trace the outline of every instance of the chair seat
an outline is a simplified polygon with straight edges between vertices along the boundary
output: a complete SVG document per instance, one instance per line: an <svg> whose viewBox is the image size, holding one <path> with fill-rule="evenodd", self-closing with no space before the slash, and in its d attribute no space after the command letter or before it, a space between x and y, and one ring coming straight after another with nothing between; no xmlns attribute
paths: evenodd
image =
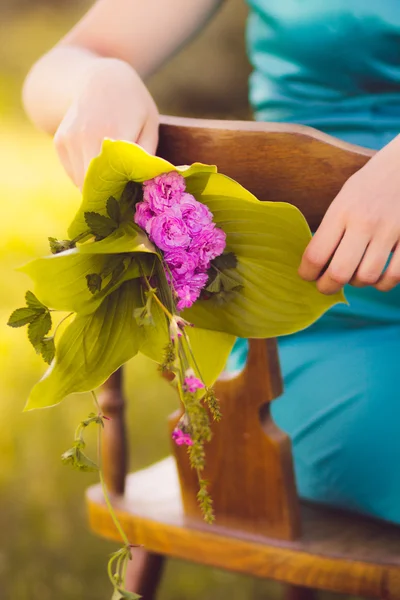
<svg viewBox="0 0 400 600"><path fill-rule="evenodd" d="M302 505L303 534L301 539L291 542L267 538L187 519L183 511L175 459L169 458L128 476L125 496L113 498L113 503L123 528L132 544L142 545L148 550L156 553L296 585L313 587L348 594L394 600L400 600L400 528L355 515L315 506ZM120 539L107 510L99 484L88 489L87 496L90 524L95 533L111 539Z"/></svg>

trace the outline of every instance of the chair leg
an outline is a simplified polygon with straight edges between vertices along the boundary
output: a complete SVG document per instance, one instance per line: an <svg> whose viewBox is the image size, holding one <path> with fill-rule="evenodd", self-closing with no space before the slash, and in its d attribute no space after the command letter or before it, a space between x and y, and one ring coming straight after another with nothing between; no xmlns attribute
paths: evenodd
<svg viewBox="0 0 400 600"><path fill-rule="evenodd" d="M284 600L316 600L316 593L313 589L299 586L286 585L284 593Z"/></svg>
<svg viewBox="0 0 400 600"><path fill-rule="evenodd" d="M132 548L132 559L128 565L126 581L126 590L134 592L142 596L143 600L155 600L157 590L162 574L165 558L160 555L150 553L141 548Z"/></svg>

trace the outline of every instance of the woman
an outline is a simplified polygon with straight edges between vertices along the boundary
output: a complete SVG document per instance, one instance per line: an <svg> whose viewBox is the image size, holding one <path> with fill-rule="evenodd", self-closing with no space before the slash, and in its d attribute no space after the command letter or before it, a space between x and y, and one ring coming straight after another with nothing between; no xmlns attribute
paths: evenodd
<svg viewBox="0 0 400 600"><path fill-rule="evenodd" d="M354 510L400 524L400 444L397 434L400 412L397 358L400 347L400 254L400 137L396 137L400 128L400 7L397 0L334 0L325 3L320 0L249 0L248 49L254 70L250 83L250 97L257 119L308 124L346 140L380 150L369 163L349 179L332 204L303 257L299 272L305 280L316 280L321 293L332 294L345 285L350 307L335 308L306 331L280 339L279 347L286 387L284 395L274 403L274 419L292 436L299 491L306 498ZM89 161L98 154L104 137L135 141L152 153L157 147L158 109L142 81L188 40L216 10L221 0L149 0L145 3L131 0L99 0L75 28L31 69L24 88L24 100L27 112L38 126L55 136L55 145L64 168L76 184L81 187ZM243 367L247 344L241 339L229 361L231 370Z"/></svg>

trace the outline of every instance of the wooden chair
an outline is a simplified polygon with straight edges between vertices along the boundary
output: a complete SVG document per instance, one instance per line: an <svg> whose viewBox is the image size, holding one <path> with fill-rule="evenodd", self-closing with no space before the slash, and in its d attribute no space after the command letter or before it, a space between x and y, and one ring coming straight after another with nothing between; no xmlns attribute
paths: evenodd
<svg viewBox="0 0 400 600"><path fill-rule="evenodd" d="M165 557L169 556L283 582L286 586L286 598L293 600L311 600L314 589L392 600L400 599L400 529L380 522L300 502L296 492L290 439L273 424L268 403L283 392L275 340L251 340L247 367L237 378L217 382L216 389L223 415L222 421L214 427L214 438L207 448L207 473L217 521L211 526L205 524L200 516L196 499L197 483L184 448L172 446L173 456L125 478L127 469L124 409L120 372L115 373L104 387L101 400L103 409L112 419L105 428L104 461L108 485L124 529L132 543L144 546L136 550L129 578L129 587L142 594L145 600L153 600ZM344 143L307 127L281 124L192 120L166 118L161 126L159 154L177 165L200 161L218 165L219 171L235 178L259 198L294 203L303 211L312 229L317 227L330 203L348 177L366 163L373 152ZM99 485L87 491L90 522L95 533L118 540L118 534L107 512ZM180 416L176 413L169 422L170 431Z"/></svg>

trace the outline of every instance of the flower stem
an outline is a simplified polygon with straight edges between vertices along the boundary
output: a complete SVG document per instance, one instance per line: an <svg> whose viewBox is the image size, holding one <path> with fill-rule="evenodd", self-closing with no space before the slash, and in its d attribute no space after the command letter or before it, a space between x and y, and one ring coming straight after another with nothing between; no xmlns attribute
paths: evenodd
<svg viewBox="0 0 400 600"><path fill-rule="evenodd" d="M106 486L102 469L101 446L101 441L102 429L103 428L99 427L98 432L98 439L97 437L98 449L97 447L98 456L99 476L102 489L105 501L111 517L115 526L121 537L125 545L125 546L129 547L129 541L127 537L120 524L110 500L109 494ZM92 395L96 406L101 413L101 409L95 392L92 390Z"/></svg>
<svg viewBox="0 0 400 600"><path fill-rule="evenodd" d="M58 324L57 324L53 334L53 338L55 338L57 332L61 324L75 313L73 312L71 312L68 314L60 320Z"/></svg>

